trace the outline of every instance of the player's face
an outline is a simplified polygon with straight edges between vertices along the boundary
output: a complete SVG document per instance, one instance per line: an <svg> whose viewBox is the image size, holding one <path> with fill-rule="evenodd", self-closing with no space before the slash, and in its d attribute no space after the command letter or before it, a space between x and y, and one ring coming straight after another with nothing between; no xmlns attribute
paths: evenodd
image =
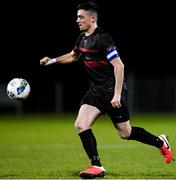
<svg viewBox="0 0 176 180"><path fill-rule="evenodd" d="M94 16L91 15L89 11L87 11L80 9L79 11L78 9L77 16L77 21L76 21L78 24L80 30L83 31L87 31L91 28L94 21Z"/></svg>

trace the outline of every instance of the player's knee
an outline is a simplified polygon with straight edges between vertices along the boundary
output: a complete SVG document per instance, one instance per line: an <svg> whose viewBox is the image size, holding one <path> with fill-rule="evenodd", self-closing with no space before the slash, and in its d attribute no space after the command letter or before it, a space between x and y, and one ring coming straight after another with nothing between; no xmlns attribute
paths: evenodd
<svg viewBox="0 0 176 180"><path fill-rule="evenodd" d="M80 123L75 122L75 127L78 133L85 131L87 129L89 129L89 127L87 127L84 125Z"/></svg>
<svg viewBox="0 0 176 180"><path fill-rule="evenodd" d="M120 134L120 138L123 139L128 139L129 136L125 134Z"/></svg>
<svg viewBox="0 0 176 180"><path fill-rule="evenodd" d="M131 133L132 132L127 131L125 132L119 132L119 135L121 139L128 139Z"/></svg>
<svg viewBox="0 0 176 180"><path fill-rule="evenodd" d="M74 125L76 130L78 131L82 128L81 127L76 121Z"/></svg>

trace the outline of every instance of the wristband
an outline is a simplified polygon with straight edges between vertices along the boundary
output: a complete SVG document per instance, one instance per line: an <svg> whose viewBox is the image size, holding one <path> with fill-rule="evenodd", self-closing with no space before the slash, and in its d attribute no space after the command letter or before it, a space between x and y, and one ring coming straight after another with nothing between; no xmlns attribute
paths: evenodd
<svg viewBox="0 0 176 180"><path fill-rule="evenodd" d="M48 65L56 63L56 58L51 58L53 59L50 59L46 65Z"/></svg>

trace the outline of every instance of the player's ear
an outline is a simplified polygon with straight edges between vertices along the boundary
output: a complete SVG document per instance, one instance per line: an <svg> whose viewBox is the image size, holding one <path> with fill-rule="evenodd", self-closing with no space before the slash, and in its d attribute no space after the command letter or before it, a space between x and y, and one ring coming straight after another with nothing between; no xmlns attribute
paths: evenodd
<svg viewBox="0 0 176 180"><path fill-rule="evenodd" d="M92 16L92 22L93 24L96 20L96 17L94 16Z"/></svg>

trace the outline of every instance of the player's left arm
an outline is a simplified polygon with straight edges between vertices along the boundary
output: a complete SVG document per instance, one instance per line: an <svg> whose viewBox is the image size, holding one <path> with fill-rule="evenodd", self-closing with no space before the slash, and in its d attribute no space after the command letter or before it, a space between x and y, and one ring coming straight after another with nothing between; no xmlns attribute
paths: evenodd
<svg viewBox="0 0 176 180"><path fill-rule="evenodd" d="M109 62L113 65L114 69L115 81L115 84L114 95L111 101L112 106L115 107L120 108L121 106L120 99L121 101L121 94L122 88L124 77L124 65L119 56L114 58Z"/></svg>
<svg viewBox="0 0 176 180"><path fill-rule="evenodd" d="M121 106L120 99L121 101L121 95L122 87L124 79L124 65L118 53L117 48L112 38L108 33L104 33L102 36L102 40L100 42L100 47L102 50L102 51L106 53L106 55L107 61L108 61L113 65L114 71L115 80L114 95L111 101L112 106L115 108L120 108Z"/></svg>

